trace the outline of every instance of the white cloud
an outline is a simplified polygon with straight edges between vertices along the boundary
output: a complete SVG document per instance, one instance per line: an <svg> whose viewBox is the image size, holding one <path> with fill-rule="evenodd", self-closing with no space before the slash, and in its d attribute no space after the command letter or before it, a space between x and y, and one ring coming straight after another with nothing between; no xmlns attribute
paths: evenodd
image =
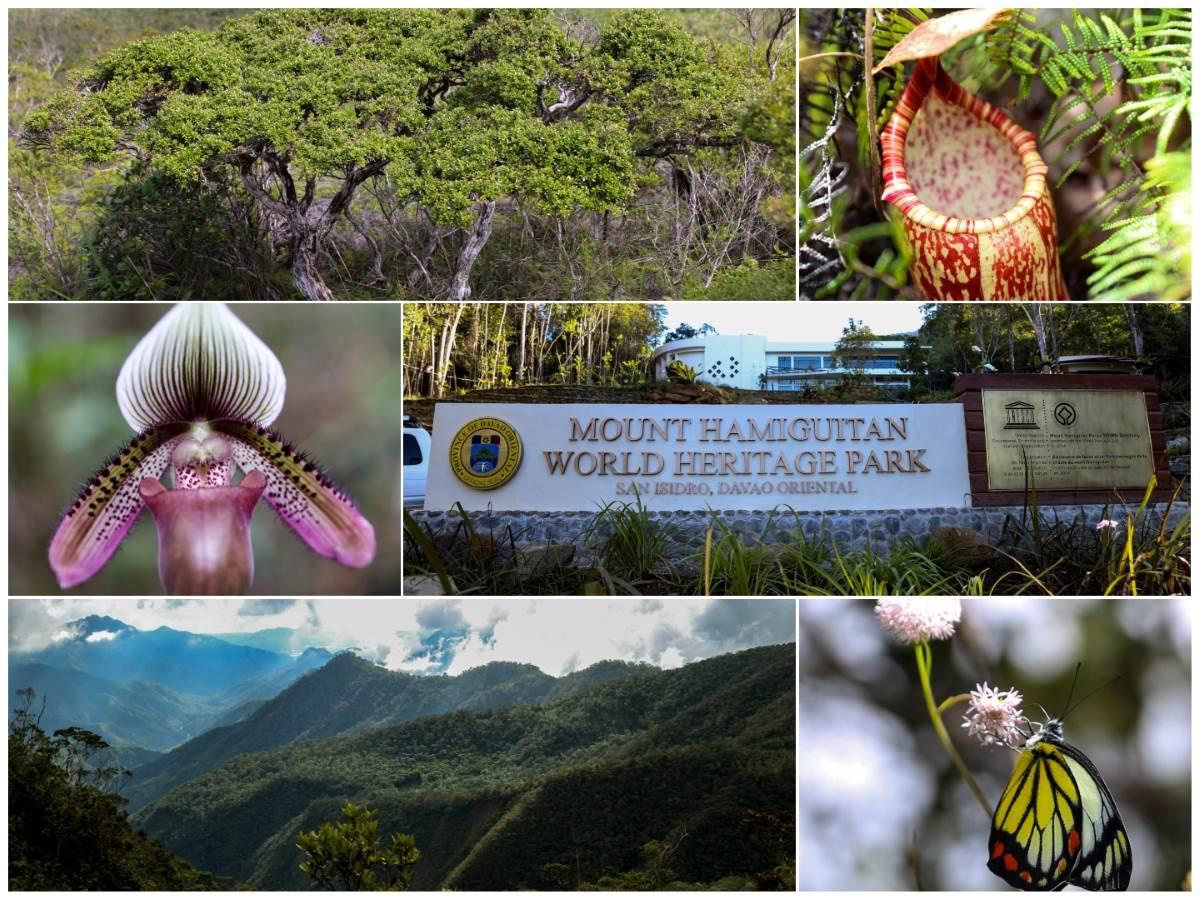
<svg viewBox="0 0 1200 900"><path fill-rule="evenodd" d="M477 598L426 601L370 598L313 600L290 604L282 602L246 604L245 600L212 599L183 603L167 600L13 600L9 609L9 649L38 649L68 622L89 615L108 615L142 631L164 627L201 634L243 633L276 628L294 629L293 652L311 646L338 648L355 645L361 654L393 669L422 672L446 669L451 675L492 661L525 661L556 677L606 659L642 661L669 668L714 655L760 645L794 641L794 601L595 599L540 599L500 600ZM438 629L464 635L461 642L440 649L443 655L411 657L429 646L422 642Z"/></svg>
<svg viewBox="0 0 1200 900"><path fill-rule="evenodd" d="M884 301L860 301L836 304L807 303L803 304L786 304L754 301L729 304L684 301L668 303L666 324L669 331L685 322L695 327L708 323L716 327L719 333L729 335L752 333L766 335L773 341L802 340L838 340L849 318L861 320L877 334L901 333L918 330L923 321L919 304L900 304Z"/></svg>
<svg viewBox="0 0 1200 900"><path fill-rule="evenodd" d="M109 641L117 637L121 633L117 631L106 631L102 630L93 632L85 637L85 642L94 643Z"/></svg>
<svg viewBox="0 0 1200 900"><path fill-rule="evenodd" d="M677 668L683 665L685 661L681 653L676 648L672 647L663 653L660 659L660 666L664 669L672 669Z"/></svg>

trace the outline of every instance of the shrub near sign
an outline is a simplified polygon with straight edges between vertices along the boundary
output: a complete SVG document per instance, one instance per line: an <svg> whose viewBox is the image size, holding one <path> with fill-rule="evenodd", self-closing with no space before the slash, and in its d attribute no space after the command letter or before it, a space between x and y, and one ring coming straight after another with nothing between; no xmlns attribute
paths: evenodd
<svg viewBox="0 0 1200 900"><path fill-rule="evenodd" d="M436 407L426 509L448 509L460 502L465 509L564 511L593 509L606 502L641 500L650 509L768 509L778 506L817 510L891 509L970 506L964 419L959 404L793 405L690 405L474 404L442 403ZM492 429L509 428L523 447L520 466L503 484L482 485L477 478L463 478L463 433L485 418Z"/></svg>

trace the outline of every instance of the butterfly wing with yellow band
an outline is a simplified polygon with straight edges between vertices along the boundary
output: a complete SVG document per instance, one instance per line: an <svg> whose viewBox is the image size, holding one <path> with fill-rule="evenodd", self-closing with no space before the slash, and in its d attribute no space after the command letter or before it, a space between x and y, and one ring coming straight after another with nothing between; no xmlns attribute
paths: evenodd
<svg viewBox="0 0 1200 900"><path fill-rule="evenodd" d="M989 869L1013 886L1024 890L1054 890L1072 884L1091 890L1126 890L1132 870L1129 842L1110 792L1089 760L1076 749L1063 742L1047 738L1022 751L993 817L989 846Z"/></svg>
<svg viewBox="0 0 1200 900"><path fill-rule="evenodd" d="M1012 775L993 816L989 845L988 868L1014 887L1027 890L1052 890L1066 884L1080 852L1082 811L1080 790L1073 776L1069 759L1060 747L1048 741L1043 741L1020 753Z"/></svg>

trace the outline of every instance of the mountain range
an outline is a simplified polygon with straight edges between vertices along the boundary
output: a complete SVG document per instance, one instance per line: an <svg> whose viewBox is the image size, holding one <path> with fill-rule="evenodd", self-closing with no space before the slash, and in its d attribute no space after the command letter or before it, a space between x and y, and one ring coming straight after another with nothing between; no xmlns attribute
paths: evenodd
<svg viewBox="0 0 1200 900"><path fill-rule="evenodd" d="M295 845L297 833L337 819L343 802L364 803L377 812L382 833L412 832L422 855L411 886L416 889L506 889L561 887L564 870L577 885L639 867L644 844L682 829L686 835L672 864L681 880L706 883L729 876L747 878L778 864L779 849L747 838L746 817L765 816L784 821L794 812L795 646L789 644L724 655L668 671L609 663L556 680L527 665L494 664L453 677L417 677L388 672L350 654L341 654L232 726L211 732L136 770L133 791L142 801L176 784L135 813L134 823L203 870L259 889L301 889L307 886Z"/></svg>
<svg viewBox="0 0 1200 900"><path fill-rule="evenodd" d="M136 770L125 790L132 809L137 809L178 785L204 773L239 754L273 749L292 743L357 732L457 710L480 710L550 701L601 681L652 669L649 665L607 661L557 679L528 664L494 662L456 676L420 676L388 670L348 652L335 656L327 665L304 676L273 698L231 724L213 728Z"/></svg>
<svg viewBox="0 0 1200 900"><path fill-rule="evenodd" d="M135 827L166 846L173 864L146 843L132 856L159 860L145 884L201 884L209 871L226 886L281 890L311 887L299 868L298 833L339 819L346 802L368 806L378 818L381 834L410 833L422 855L411 884L414 889L485 890L644 887L650 849L672 837L669 867L659 862L654 874L676 886L738 889L775 884L794 862L795 752L795 644L761 647L663 671L646 664L608 661L556 678L527 663L496 662L455 675L416 675L388 670L347 650L304 649L303 635L278 629L226 638L162 628L143 631L111 617L91 616L66 624L41 651L9 653L10 690L35 689L44 731L75 725L98 733L113 746L92 763L132 769L122 788Z"/></svg>
<svg viewBox="0 0 1200 900"><path fill-rule="evenodd" d="M327 663L333 655L325 649L309 648L299 655L277 653L165 627L144 632L108 616L91 616L67 623L46 648L8 654L10 692L32 687L45 705L42 722L48 733L66 726L82 727L102 735L113 746L124 766L150 758L146 751L163 752L219 724L231 723L278 693L302 675Z"/></svg>

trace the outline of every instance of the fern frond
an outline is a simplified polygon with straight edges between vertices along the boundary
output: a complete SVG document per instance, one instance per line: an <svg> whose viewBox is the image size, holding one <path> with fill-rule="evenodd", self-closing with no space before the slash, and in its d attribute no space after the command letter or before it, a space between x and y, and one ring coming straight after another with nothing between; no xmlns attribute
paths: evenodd
<svg viewBox="0 0 1200 900"><path fill-rule="evenodd" d="M1121 182L1096 201L1093 218L1107 236L1084 256L1097 266L1088 281L1092 299L1120 300L1146 295L1180 297L1190 293L1190 277L1179 277L1185 267L1190 274L1190 195L1179 187L1185 180L1190 188L1190 173L1181 174L1174 149L1190 160L1190 137L1177 134L1191 107L1191 10L1182 9L1135 8L1121 15L1073 11L1069 22L1059 22L1056 30L1039 29L1034 15L1023 12L987 37L986 42L992 62L1004 64L1019 80L1018 96L1025 98L1034 79L1039 80L1054 98L1039 135L1042 146L1057 148L1047 162L1060 173L1055 182L1060 188L1086 160L1099 158L1101 169L1113 167L1122 172ZM1155 155L1144 164L1143 140L1153 134ZM1187 259L1182 258L1179 244L1187 245Z"/></svg>
<svg viewBox="0 0 1200 900"><path fill-rule="evenodd" d="M1165 299L1174 300L1190 297L1191 266L1191 153L1185 151L1156 156L1147 163L1148 173L1136 197L1140 214L1105 222L1102 228L1111 234L1084 256L1094 261L1096 270L1089 279L1089 291L1095 300Z"/></svg>

